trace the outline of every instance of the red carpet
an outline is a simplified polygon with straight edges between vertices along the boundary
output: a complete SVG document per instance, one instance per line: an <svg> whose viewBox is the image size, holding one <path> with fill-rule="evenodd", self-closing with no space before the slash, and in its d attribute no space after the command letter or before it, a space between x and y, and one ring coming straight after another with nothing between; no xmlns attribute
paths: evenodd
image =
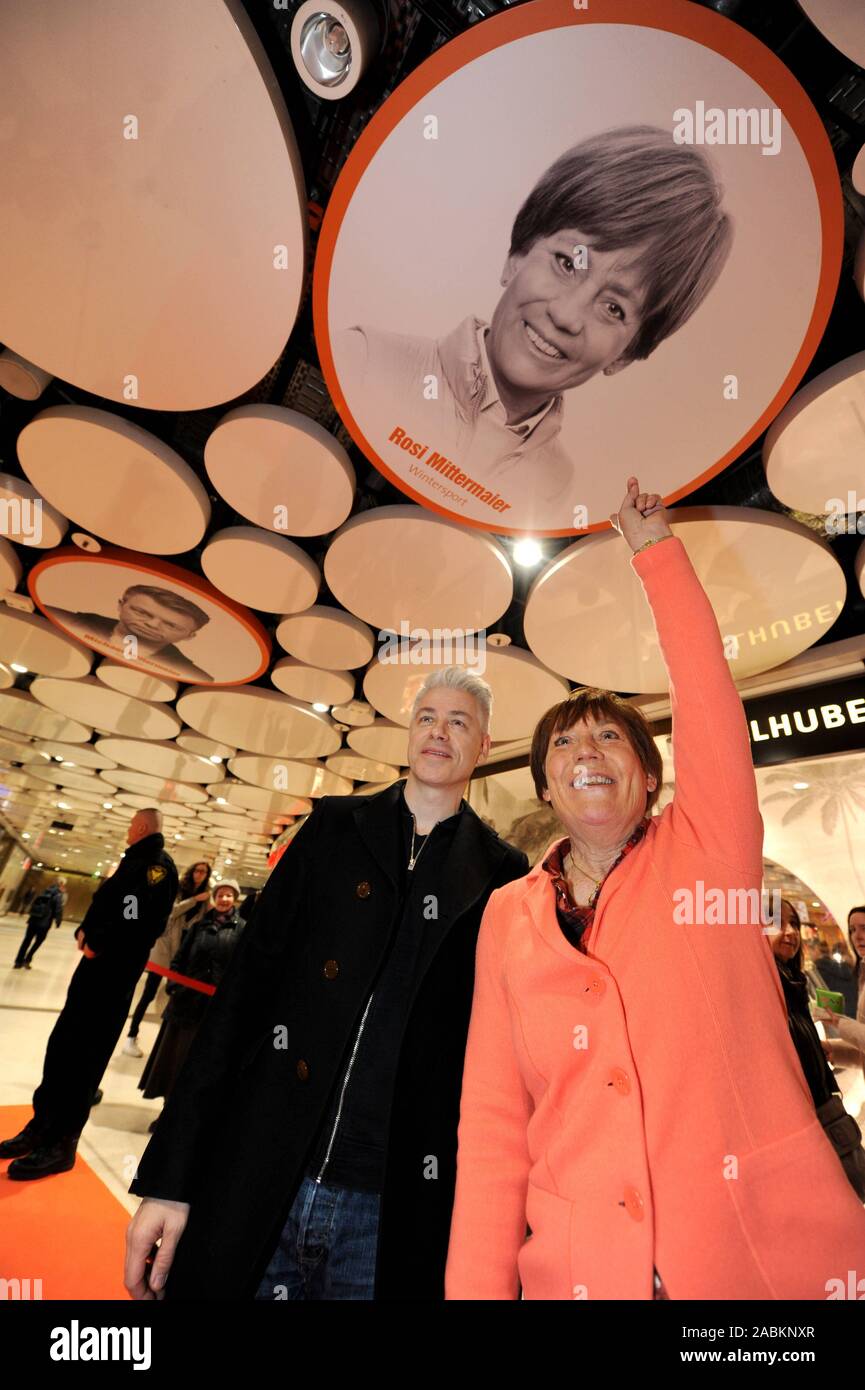
<svg viewBox="0 0 865 1390"><path fill-rule="evenodd" d="M5 1174L11 1160L0 1160L0 1279L30 1281L30 1298L38 1296L36 1281L41 1279L41 1296L44 1300L63 1299L109 1300L129 1298L123 1284L125 1233L130 1215L78 1153L72 1171L31 1182L10 1181ZM6 1138L18 1133L33 1114L29 1106L0 1106L0 1137ZM12 1289L6 1285L6 1298L14 1297Z"/></svg>

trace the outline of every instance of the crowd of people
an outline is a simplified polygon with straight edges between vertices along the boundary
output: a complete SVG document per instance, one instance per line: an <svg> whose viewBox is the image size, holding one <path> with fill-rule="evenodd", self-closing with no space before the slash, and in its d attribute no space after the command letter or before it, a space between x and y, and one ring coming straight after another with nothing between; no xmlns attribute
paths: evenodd
<svg viewBox="0 0 865 1390"><path fill-rule="evenodd" d="M14 1181L32 1180L67 1171L74 1165L79 1137L91 1106L101 1099L100 1081L126 1021L134 989L146 962L145 982L131 1018L122 1054L142 1058L136 1037L164 976L169 999L158 1036L138 1084L146 1099L168 1097L208 1002L224 973L246 920L240 917L241 886L231 878L211 883L212 866L203 860L191 865L178 884L177 870L163 843L160 812L151 809L138 812L129 825L128 848L118 872L99 886L75 934L83 958L74 974L64 1007L47 1045L42 1083L33 1096L34 1117L19 1134L0 1143L0 1157L13 1158L7 1173ZM67 879L61 877L35 896L29 906L27 928L13 968L28 968L52 923L61 926ZM125 935L120 928L120 917L135 924Z"/></svg>
<svg viewBox="0 0 865 1390"><path fill-rule="evenodd" d="M701 884L759 900L762 883L762 828L746 722L711 606L656 494L643 494L634 478L615 518L652 611L670 682L676 779L673 801L655 815L663 767L650 727L638 709L608 690L581 689L543 714L532 736L531 769L539 801L550 804L564 833L532 867L463 800L470 774L489 757L492 692L481 678L455 666L427 676L410 712L407 776L375 796L320 798L244 921L236 881L212 882L208 863L193 864L179 883L153 810L135 815L119 870L101 885L76 934L83 955L48 1046L31 1122L0 1148L17 1180L68 1169L100 1077L128 1021L136 982L151 963L121 1051L139 1058L138 1028L166 970L169 1002L140 1084L145 1096L166 1099L129 1191L143 1198L127 1232L126 1285L133 1298L289 1300L824 1299L830 1278L865 1261L865 1160L857 1120L845 1109L834 1067L865 1065L865 906L850 910L851 980L843 1011L810 998L833 979L803 971L802 926L793 903L783 903L780 927L768 940L762 915L724 927L674 916L677 892ZM790 1204L790 1184L804 1181L821 1192L820 1204Z"/></svg>

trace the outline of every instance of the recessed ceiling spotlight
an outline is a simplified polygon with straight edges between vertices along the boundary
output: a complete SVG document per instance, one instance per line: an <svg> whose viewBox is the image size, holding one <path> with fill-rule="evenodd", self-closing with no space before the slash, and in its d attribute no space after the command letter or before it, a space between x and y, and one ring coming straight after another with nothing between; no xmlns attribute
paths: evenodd
<svg viewBox="0 0 865 1390"><path fill-rule="evenodd" d="M223 759L221 755L211 755L209 760L213 763L216 764L222 763Z"/></svg>
<svg viewBox="0 0 865 1390"><path fill-rule="evenodd" d="M804 790L808 788L810 784L806 782L797 782L792 785L795 790Z"/></svg>
<svg viewBox="0 0 865 1390"><path fill-rule="evenodd" d="M90 553L99 553L102 548L100 542L95 538L86 533L78 532L73 532L70 538L77 547Z"/></svg>
<svg viewBox="0 0 865 1390"><path fill-rule="evenodd" d="M328 712L330 707L326 704L321 702L313 702L313 708L315 711L324 713Z"/></svg>
<svg viewBox="0 0 865 1390"><path fill-rule="evenodd" d="M28 669L25 665L11 661L10 668L17 673L28 673Z"/></svg>
<svg viewBox="0 0 865 1390"><path fill-rule="evenodd" d="M543 559L543 552L539 544L535 540L524 538L516 542L513 549L513 556L516 563L523 567L534 567Z"/></svg>
<svg viewBox="0 0 865 1390"><path fill-rule="evenodd" d="M368 0L347 0L342 4L330 3L326 0L306 0L295 13L291 30L291 52L295 67L305 85L319 97L328 100L337 100L349 94L355 87L379 48L380 34L377 16Z"/></svg>
<svg viewBox="0 0 865 1390"><path fill-rule="evenodd" d="M102 803L103 809L112 809L114 804L108 801Z"/></svg>

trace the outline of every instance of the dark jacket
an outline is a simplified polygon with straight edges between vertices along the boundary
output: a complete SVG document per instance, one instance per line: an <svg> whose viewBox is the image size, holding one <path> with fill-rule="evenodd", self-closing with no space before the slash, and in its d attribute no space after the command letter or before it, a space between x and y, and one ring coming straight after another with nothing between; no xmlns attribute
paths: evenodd
<svg viewBox="0 0 865 1390"><path fill-rule="evenodd" d="M166 1288L167 1297L186 1299L252 1299L290 1209L333 1089L342 1074L361 1016L397 922L402 836L399 782L376 796L322 798L271 875L202 1024L130 1191L192 1204ZM441 943L416 991L403 1038L393 1097L377 1261L377 1299L441 1301L455 1180L460 1090L474 979L474 956L481 915L491 892L527 872L526 856L507 845L467 807L462 815L438 897Z"/></svg>
<svg viewBox="0 0 865 1390"><path fill-rule="evenodd" d="M784 994L791 1036L816 1109L824 1104L838 1089L834 1076L822 1048L819 1036L809 1010L807 981L803 972L791 964L775 958Z"/></svg>
<svg viewBox="0 0 865 1390"><path fill-rule="evenodd" d="M216 908L211 908L183 934L180 946L171 963L171 970L207 984L218 985L223 978L240 936L246 925L235 907L224 921L218 923ZM171 1021L198 1021L204 1014L212 996L194 990L175 981L169 981L166 986L170 999L164 1014L165 1019Z"/></svg>
<svg viewBox="0 0 865 1390"><path fill-rule="evenodd" d="M30 906L28 916L28 924L40 929L49 929L53 921L59 927L62 921L64 902L64 897L58 885L52 884L46 889L39 893Z"/></svg>
<svg viewBox="0 0 865 1390"><path fill-rule="evenodd" d="M174 862L165 850L163 836L157 833L146 837L126 850L113 875L103 881L97 889L78 930L84 931L85 944L109 963L140 973L146 963L151 947L163 931L177 894L178 876Z"/></svg>

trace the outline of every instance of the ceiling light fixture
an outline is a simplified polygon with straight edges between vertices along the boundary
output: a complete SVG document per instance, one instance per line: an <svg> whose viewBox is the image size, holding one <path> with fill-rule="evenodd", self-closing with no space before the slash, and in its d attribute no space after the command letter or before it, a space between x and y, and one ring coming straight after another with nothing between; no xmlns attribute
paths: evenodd
<svg viewBox="0 0 865 1390"><path fill-rule="evenodd" d="M319 97L328 100L337 100L349 94L356 86L378 50L380 37L377 15L368 0L347 0L342 4L330 4L325 0L306 0L297 11L292 23L290 44L293 62L304 84Z"/></svg>
<svg viewBox="0 0 865 1390"><path fill-rule="evenodd" d="M22 664L14 662L10 662L10 668L17 673L27 673L29 668Z"/></svg>
<svg viewBox="0 0 865 1390"><path fill-rule="evenodd" d="M527 568L535 566L543 559L543 552L539 544L535 540L524 538L514 544L513 553L514 561L521 566Z"/></svg>

